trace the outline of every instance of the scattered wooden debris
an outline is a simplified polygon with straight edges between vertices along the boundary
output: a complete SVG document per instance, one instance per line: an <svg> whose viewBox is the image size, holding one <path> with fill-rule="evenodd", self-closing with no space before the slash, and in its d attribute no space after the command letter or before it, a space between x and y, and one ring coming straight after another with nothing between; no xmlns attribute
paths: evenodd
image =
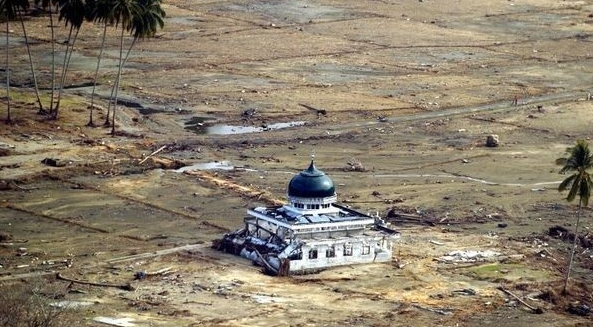
<svg viewBox="0 0 593 327"><path fill-rule="evenodd" d="M458 222L448 221L447 217L440 219L436 217L431 216L408 213L402 211L396 207L392 207L392 208L388 210L386 214L386 218L390 221L398 223L409 223L426 225L430 226L443 225L449 225L458 224Z"/></svg>
<svg viewBox="0 0 593 327"><path fill-rule="evenodd" d="M150 166L155 167L163 169L178 169L186 166L188 165L184 162L180 160L176 159L172 159L161 157L150 157L150 162L151 160Z"/></svg>
<svg viewBox="0 0 593 327"><path fill-rule="evenodd" d="M486 139L486 146L489 147L497 147L500 145L499 136L495 134L490 134L492 135L488 135Z"/></svg>
<svg viewBox="0 0 593 327"><path fill-rule="evenodd" d="M150 154L138 163L141 164L143 163L151 157L157 154L163 150L168 146L166 145L164 145L158 149Z"/></svg>
<svg viewBox="0 0 593 327"><path fill-rule="evenodd" d="M459 289L451 291L452 294L457 295L461 295L472 296L477 295L477 291L471 288L462 288L464 289Z"/></svg>
<svg viewBox="0 0 593 327"><path fill-rule="evenodd" d="M570 303L566 311L572 314L578 315L581 316L589 316L591 315L593 311L589 305L579 302L575 303Z"/></svg>
<svg viewBox="0 0 593 327"><path fill-rule="evenodd" d="M251 108L253 109L248 109L243 111L242 115L244 119L248 119L255 115L257 113L258 109L256 108Z"/></svg>
<svg viewBox="0 0 593 327"><path fill-rule="evenodd" d="M343 169L346 171L366 172L366 169L360 161L354 158L353 158L347 162L347 166Z"/></svg>
<svg viewBox="0 0 593 327"><path fill-rule="evenodd" d="M104 287L109 287L116 288L128 291L134 291L135 289L132 285L128 283L126 284L119 284L101 283L85 281L69 278L62 276L59 272L55 275L57 279L79 284L95 286Z"/></svg>
<svg viewBox="0 0 593 327"><path fill-rule="evenodd" d="M186 250L192 250L209 247L209 244L194 244L190 245L186 245L168 249L160 250L159 251L143 253L132 255L122 257L114 258L107 260L107 263L112 264L120 263L128 261L132 261L144 259L157 257L174 253Z"/></svg>
<svg viewBox="0 0 593 327"><path fill-rule="evenodd" d="M495 260L501 257L501 253L495 251L489 250L455 250L445 254L445 255L434 259L435 261L443 263L456 263L479 262Z"/></svg>
<svg viewBox="0 0 593 327"><path fill-rule="evenodd" d="M136 277L133 279L140 280L145 279L149 277L161 275L164 275L176 272L171 270L174 267L168 267L153 272L141 271L136 272L134 277Z"/></svg>
<svg viewBox="0 0 593 327"><path fill-rule="evenodd" d="M453 314L453 310L452 309L444 308L440 309L434 308L425 307L418 304L412 304L413 307L427 311L443 315L449 315Z"/></svg>
<svg viewBox="0 0 593 327"><path fill-rule="evenodd" d="M62 159L49 158L45 158L40 162L42 163L49 166L56 167L63 167L72 162L69 161L66 161Z"/></svg>
<svg viewBox="0 0 593 327"><path fill-rule="evenodd" d="M324 109L320 109L307 105L308 104L299 103L299 105L303 107L313 111L316 112L317 116L320 117L321 115L325 116L327 115L327 111Z"/></svg>
<svg viewBox="0 0 593 327"><path fill-rule="evenodd" d="M234 183L230 181L214 176L206 172L202 171L185 171L184 173L189 175L196 176L202 179L202 180L223 188L229 189L241 195L246 196L250 198L255 198L259 201L261 201L275 206L284 204L284 202L280 200L273 198L268 192L256 190L252 188Z"/></svg>
<svg viewBox="0 0 593 327"><path fill-rule="evenodd" d="M540 314L544 313L543 309L541 308L535 307L527 303L517 296L510 291L506 289L501 285L497 287L500 290L508 295L509 295L518 301L533 312L533 313Z"/></svg>
<svg viewBox="0 0 593 327"><path fill-rule="evenodd" d="M575 237L575 234L564 227L557 225L556 226L550 227L548 231L548 235L552 237L560 239L566 241L573 241ZM587 234L577 236L577 240L579 244L584 248L589 249L593 248L593 234Z"/></svg>

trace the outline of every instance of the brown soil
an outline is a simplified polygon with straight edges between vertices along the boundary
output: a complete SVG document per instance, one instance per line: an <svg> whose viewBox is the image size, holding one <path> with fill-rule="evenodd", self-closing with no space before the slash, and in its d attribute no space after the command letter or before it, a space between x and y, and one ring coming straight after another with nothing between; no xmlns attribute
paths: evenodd
<svg viewBox="0 0 593 327"><path fill-rule="evenodd" d="M14 122L0 129L0 235L10 235L0 243L0 283L13 283L44 275L65 288L70 284L50 278L57 272L74 279L115 284L132 283L136 291L71 284L67 300L94 302L92 309L80 311L90 327L97 316L133 318L138 326L326 326L529 325L561 326L590 324L589 318L566 312L572 304L591 305L592 261L590 249L578 247L568 295L560 294L571 242L547 235L550 227L558 225L573 232L577 206L555 190L562 177L554 163L575 140L590 137L592 101L586 101L592 83L592 5L585 1L324 1L172 1L166 1L167 25L155 38L138 43L122 78L123 103L117 107L117 136L111 137L105 127L87 127L90 88L82 85L92 80L101 27L83 25L69 77L73 87L66 89L59 120L53 122L37 114L32 91L25 87L11 87ZM290 175L306 167L311 154L336 183L339 200L362 211L387 215L402 235L392 263L336 268L312 275L278 278L266 276L245 260L209 249L208 244L225 232L239 228L247 208L283 198ZM96 122L101 125L106 116L106 99L117 66L118 32L111 28L101 77ZM502 255L487 262L446 263L439 258L454 250L494 250ZM25 47L15 41L11 47L13 84L26 86L29 81ZM31 49L41 70L40 83L47 88L50 57L48 42L36 42ZM173 169L186 165L226 161L235 169L181 174ZM203 134L207 126L218 125L272 129L245 134ZM500 284L545 313L536 315L497 289ZM46 41L44 17L28 20L29 34ZM133 281L136 271L157 271L170 266L173 272ZM592 211L586 208L581 218L583 235L593 228ZM488 134L498 134L501 145L492 149L484 145ZM305 122L288 128L273 129L274 123ZM198 247L177 251L153 252L198 243ZM168 147L140 165L141 160L164 145Z"/></svg>

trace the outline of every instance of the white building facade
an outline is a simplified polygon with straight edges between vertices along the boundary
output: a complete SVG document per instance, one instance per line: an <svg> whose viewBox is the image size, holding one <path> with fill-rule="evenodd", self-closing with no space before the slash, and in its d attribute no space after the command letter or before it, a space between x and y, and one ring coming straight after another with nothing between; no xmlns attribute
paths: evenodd
<svg viewBox="0 0 593 327"><path fill-rule="evenodd" d="M248 216L244 219L245 227L235 232L227 234L215 245L219 249L246 257L265 268L268 273L278 275L287 275L314 272L334 266L379 262L388 262L392 260L393 242L400 237L398 232L390 228L378 217L372 217L338 204L334 184L330 177L316 168L313 160L309 167L293 177L289 183L287 192L288 204L277 207L258 207L248 210Z"/></svg>

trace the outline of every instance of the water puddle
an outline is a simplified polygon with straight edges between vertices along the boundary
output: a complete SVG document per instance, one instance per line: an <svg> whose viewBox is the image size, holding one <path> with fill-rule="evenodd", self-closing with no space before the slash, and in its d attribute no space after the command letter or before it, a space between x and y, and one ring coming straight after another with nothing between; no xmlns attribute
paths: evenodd
<svg viewBox="0 0 593 327"><path fill-rule="evenodd" d="M261 132L280 129L304 125L306 123L303 121L295 121L293 122L277 123L259 127L253 126L244 126L222 125L217 125L206 127L206 133L216 135L223 135L240 134Z"/></svg>
<svg viewBox="0 0 593 327"><path fill-rule="evenodd" d="M276 123L262 126L251 126L229 125L214 125L210 122L214 119L206 117L193 117L185 123L185 129L189 130L197 134L220 135L242 134L263 132L305 125L306 121L297 121Z"/></svg>
<svg viewBox="0 0 593 327"><path fill-rule="evenodd" d="M228 161L213 161L215 162L197 163L189 166L185 166L175 170L174 171L178 173L182 173L186 171L197 170L232 170L236 168Z"/></svg>
<svg viewBox="0 0 593 327"><path fill-rule="evenodd" d="M135 321L135 319L127 317L120 318L99 316L94 318L93 317L93 321L101 323L112 326L125 327L132 327L136 326Z"/></svg>
<svg viewBox="0 0 593 327"><path fill-rule="evenodd" d="M209 117L204 117L196 116L189 119L189 120L185 122L185 129L189 130L197 134L207 134L207 133L206 126L207 128L206 122L211 121L215 120L214 119Z"/></svg>

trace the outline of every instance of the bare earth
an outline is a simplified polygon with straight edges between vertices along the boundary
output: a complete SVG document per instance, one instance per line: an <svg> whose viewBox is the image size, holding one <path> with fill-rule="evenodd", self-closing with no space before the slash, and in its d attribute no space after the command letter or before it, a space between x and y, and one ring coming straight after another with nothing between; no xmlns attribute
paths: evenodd
<svg viewBox="0 0 593 327"><path fill-rule="evenodd" d="M133 283L135 291L72 284L65 299L93 303L80 311L88 326L104 326L95 317L131 318L137 326L590 326L591 319L566 312L569 303L593 304L592 250L579 246L570 296L559 296L571 242L548 236L548 228L559 224L573 231L577 208L555 190L563 177L553 162L578 140L591 137L593 101L586 101L593 84L593 5L588 1L527 0L505 1L433 0L378 1L330 0L292 1L204 1L168 0L166 26L155 38L137 43L122 77L123 103L117 107L118 136L112 138L105 127L86 127L92 77L100 44L101 26L83 25L78 41L58 122L37 115L29 78L27 55L17 23L10 37L13 116L17 123L0 127L0 230L13 238L0 244L0 283L24 282L41 276L66 288L70 283L53 279L57 271L66 278L117 284ZM240 226L246 209L283 196L291 175L306 167L312 152L319 168L330 174L336 184L339 200L362 211L386 216L392 207L414 219L387 218L402 233L392 263L337 268L311 275L282 278L266 276L245 260L209 249L211 241ZM117 67L118 31L112 28L100 77L97 124L105 119L108 96ZM43 16L27 20L42 86L48 88L51 55ZM440 257L455 250L499 252L484 262L446 262ZM224 161L225 170L175 172L173 168ZM545 313L536 315L497 288L502 285ZM587 208L582 217L583 235L593 228L593 213ZM136 271L152 272L171 267L167 273L133 281ZM483 146L488 134L498 134L502 145L493 149ZM45 158L59 159L65 166L53 167L40 163ZM222 135L206 126L230 125ZM142 159L165 144L166 148L140 165ZM361 164L365 171L353 171L350 163ZM261 128L253 133L239 133L246 127ZM196 246L155 253L191 243ZM7 115L3 103L0 117ZM256 109L249 118L243 113Z"/></svg>

